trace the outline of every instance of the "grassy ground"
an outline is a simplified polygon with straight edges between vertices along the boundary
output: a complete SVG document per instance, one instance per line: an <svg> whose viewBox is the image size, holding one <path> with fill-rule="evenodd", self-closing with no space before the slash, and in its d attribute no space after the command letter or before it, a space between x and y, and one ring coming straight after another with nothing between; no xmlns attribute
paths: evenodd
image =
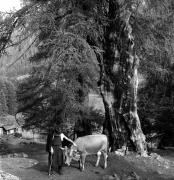
<svg viewBox="0 0 174 180"><path fill-rule="evenodd" d="M57 180L55 179L64 180L98 180L102 179L106 175L111 175L116 174L123 179L126 179L126 176L132 173L136 174L143 179L156 180L161 180L165 179L170 180L174 179L174 164L172 161L174 158L174 150L170 150L158 151L163 157L161 161L158 156L154 158L144 158L138 157L134 154L129 155L124 157L118 156L113 153L109 154L108 161L108 167L105 169L102 168L103 162L102 158L99 167L94 167L96 156L91 156L87 157L84 172L79 171L77 162L75 162L69 167L63 167L63 175L60 176L56 173L48 178L47 171L47 154L45 151L45 144L32 144L28 140L26 144L21 142L26 142L26 140L9 137L2 140L1 139L0 154L16 153L20 153L22 152L28 154L28 158L8 158L8 157L0 159L1 169L7 172L19 177L23 180ZM165 161L164 157L168 159Z"/></svg>

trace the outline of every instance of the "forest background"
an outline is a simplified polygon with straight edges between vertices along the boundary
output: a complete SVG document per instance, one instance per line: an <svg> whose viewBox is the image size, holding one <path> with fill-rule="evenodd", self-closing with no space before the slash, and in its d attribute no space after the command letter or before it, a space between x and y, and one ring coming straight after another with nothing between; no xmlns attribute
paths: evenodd
<svg viewBox="0 0 174 180"><path fill-rule="evenodd" d="M55 0L51 1L43 0L30 0L23 2L23 8L16 12L10 13L4 19L4 14L1 14L0 43L0 57L1 77L0 84L1 88L0 97L1 106L0 107L1 114L15 114L21 112L25 117L25 127L31 128L32 127L44 129L51 126L55 123L59 124L63 122L65 124L70 121L72 124L79 123L80 125L78 130L83 131L85 128L89 133L93 127L94 122L103 126L103 132L108 135L111 146L113 150L121 147L128 141L136 151L143 155L147 152L146 142L153 133L160 141L159 147L166 146L173 146L174 139L174 127L173 90L174 86L173 75L173 54L174 50L173 39L173 16L174 2L171 0L166 0L162 1L158 0L153 1L147 0L133 0L128 2L123 0L95 1L86 0L82 2L78 0L66 1ZM100 112L85 108L86 98L91 90L101 95L105 109L104 117ZM20 81L16 78L24 74L27 77Z"/></svg>

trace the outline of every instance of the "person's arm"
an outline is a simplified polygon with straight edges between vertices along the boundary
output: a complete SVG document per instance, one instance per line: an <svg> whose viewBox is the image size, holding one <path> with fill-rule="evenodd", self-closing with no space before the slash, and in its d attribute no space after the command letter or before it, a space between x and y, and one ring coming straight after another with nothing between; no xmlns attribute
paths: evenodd
<svg viewBox="0 0 174 180"><path fill-rule="evenodd" d="M53 154L54 152L52 145L50 148L50 153Z"/></svg>
<svg viewBox="0 0 174 180"><path fill-rule="evenodd" d="M77 146L72 140L67 137L62 133L61 134L61 139L63 142L64 137L67 141L71 142L74 146Z"/></svg>

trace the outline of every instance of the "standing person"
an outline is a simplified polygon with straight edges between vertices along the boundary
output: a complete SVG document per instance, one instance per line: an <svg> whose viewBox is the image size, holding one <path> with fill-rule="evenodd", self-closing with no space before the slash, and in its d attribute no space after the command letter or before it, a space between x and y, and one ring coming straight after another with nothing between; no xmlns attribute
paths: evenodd
<svg viewBox="0 0 174 180"><path fill-rule="evenodd" d="M62 132L61 127L60 125L56 127L55 126L54 131L52 135L50 146L50 153L52 158L52 162L50 160L51 160L51 158L50 158L49 162L50 162L49 165L52 165L53 169L57 170L60 175L62 174L63 158L62 141L65 139L74 144L75 145L73 141L65 136Z"/></svg>
<svg viewBox="0 0 174 180"><path fill-rule="evenodd" d="M46 152L48 152L48 174L49 176L52 170L52 161L53 157L52 159L53 155L53 150L52 145L53 133L54 133L53 129L50 128L48 132L46 146Z"/></svg>

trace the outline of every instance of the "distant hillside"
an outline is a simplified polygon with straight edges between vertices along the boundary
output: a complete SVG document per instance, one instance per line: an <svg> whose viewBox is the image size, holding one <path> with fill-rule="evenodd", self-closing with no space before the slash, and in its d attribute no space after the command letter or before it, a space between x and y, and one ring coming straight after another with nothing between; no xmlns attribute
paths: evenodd
<svg viewBox="0 0 174 180"><path fill-rule="evenodd" d="M31 65L28 60L28 58L37 50L34 48L33 47L28 49L33 40L33 38L28 39L26 40L20 45L13 47L9 47L7 50L7 54L3 55L0 59L0 74L1 76L14 77L25 74L30 71ZM15 39L16 38L20 38L17 35L13 35Z"/></svg>

